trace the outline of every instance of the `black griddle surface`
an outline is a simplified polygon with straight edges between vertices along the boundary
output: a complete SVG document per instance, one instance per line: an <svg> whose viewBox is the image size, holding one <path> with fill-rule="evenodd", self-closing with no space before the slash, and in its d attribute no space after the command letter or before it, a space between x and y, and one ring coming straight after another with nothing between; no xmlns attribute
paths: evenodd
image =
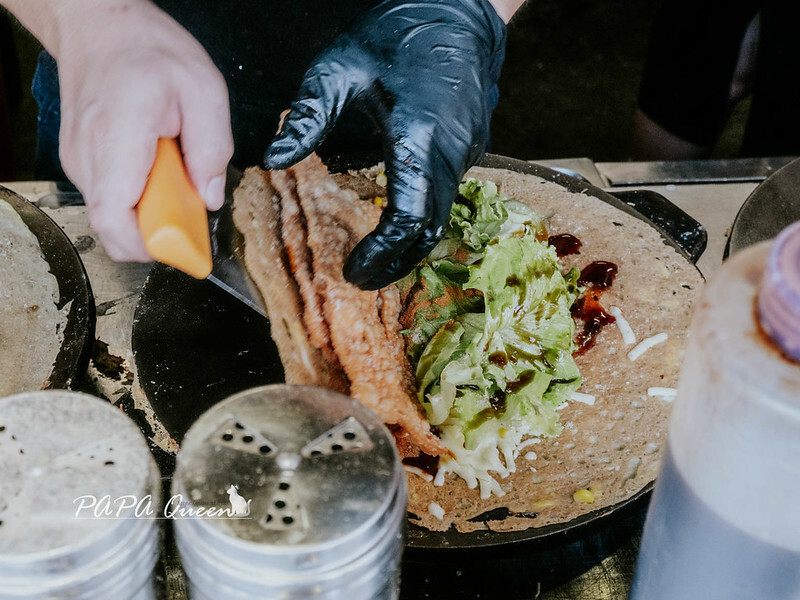
<svg viewBox="0 0 800 600"><path fill-rule="evenodd" d="M156 414L172 436L179 442L194 420L216 403L237 392L256 386L283 381L283 371L276 347L270 338L268 321L210 282L196 280L164 265L155 265L142 290L134 319L133 348L140 383ZM443 553L453 558L459 555L457 565L469 564L469 554L475 552L480 562L490 555L511 565L516 564L513 556L534 556L541 551L557 552L593 535L608 536L610 526L626 518L641 518L651 489L651 483L626 501L587 514L568 523L508 533L485 531L463 534L454 531L432 532L410 525L407 532L406 563L417 561L417 568L424 573L430 556L436 556L430 576L437 580L437 570L445 565L441 558ZM695 263L704 250L707 236L702 226L664 198L651 192L620 192L613 196L584 182L538 165L498 156L488 156L481 165L528 173L556 182L571 191L590 194L650 224L660 232L665 241ZM337 164L338 170L363 167L375 163L363 158ZM462 582L470 579L462 574L458 576Z"/></svg>
<svg viewBox="0 0 800 600"><path fill-rule="evenodd" d="M781 230L796 221L800 220L800 159L796 159L777 171L758 186L745 201L735 218L725 250L725 257L756 243L774 238Z"/></svg>
<svg viewBox="0 0 800 600"><path fill-rule="evenodd" d="M38 207L7 188L0 187L0 200L8 202L39 241L42 253L58 283L60 297L57 306L60 310L68 305L67 320L64 332L64 340L54 361L54 365L46 387L50 389L75 389L84 379L93 347L96 315L94 299L87 273L76 249L62 229Z"/></svg>

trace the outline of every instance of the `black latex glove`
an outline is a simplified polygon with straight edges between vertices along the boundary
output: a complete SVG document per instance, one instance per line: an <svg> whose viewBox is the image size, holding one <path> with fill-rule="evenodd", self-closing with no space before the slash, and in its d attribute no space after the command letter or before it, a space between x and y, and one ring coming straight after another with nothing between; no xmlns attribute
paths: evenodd
<svg viewBox="0 0 800 600"><path fill-rule="evenodd" d="M380 289L404 276L433 249L444 233L452 203L463 175L484 154L488 141L490 115L497 101L497 83L504 54L506 26L487 0L443 0L423 2L387 1L368 12L362 20L317 58L308 72L281 130L266 152L264 163L268 169L283 169L309 155L329 132L345 106L357 99L381 125L388 184L388 205L377 228L356 246L344 266L344 278L364 289Z"/></svg>

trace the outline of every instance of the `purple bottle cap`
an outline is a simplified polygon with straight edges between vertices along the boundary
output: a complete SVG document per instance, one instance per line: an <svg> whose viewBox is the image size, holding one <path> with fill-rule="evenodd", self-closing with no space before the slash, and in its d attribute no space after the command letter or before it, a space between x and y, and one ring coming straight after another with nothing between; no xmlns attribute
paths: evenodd
<svg viewBox="0 0 800 600"><path fill-rule="evenodd" d="M758 308L761 325L767 334L782 348L785 353L795 359L800 361L800 220L785 229L776 237L770 252L758 300Z"/></svg>

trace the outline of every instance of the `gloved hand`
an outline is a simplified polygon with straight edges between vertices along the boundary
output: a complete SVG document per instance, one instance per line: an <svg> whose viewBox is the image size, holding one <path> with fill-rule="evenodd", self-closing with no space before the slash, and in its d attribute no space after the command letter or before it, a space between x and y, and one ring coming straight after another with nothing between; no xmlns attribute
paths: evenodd
<svg viewBox="0 0 800 600"><path fill-rule="evenodd" d="M448 221L450 208L464 173L484 154L488 140L490 115L497 101L497 84L504 55L506 26L488 0L431 0L420 2L387 0L366 14L364 18L323 53L309 69L280 133L265 152L265 167L282 170L310 154L332 128L344 107L355 100L360 101L381 126L388 183L388 203L377 228L356 246L344 266L344 278L364 289L379 289L406 275L440 241Z"/></svg>

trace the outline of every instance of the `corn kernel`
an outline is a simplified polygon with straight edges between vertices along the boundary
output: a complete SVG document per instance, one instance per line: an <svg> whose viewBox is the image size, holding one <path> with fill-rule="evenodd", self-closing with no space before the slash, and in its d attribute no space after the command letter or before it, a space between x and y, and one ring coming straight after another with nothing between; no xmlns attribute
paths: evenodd
<svg viewBox="0 0 800 600"><path fill-rule="evenodd" d="M384 197L383 197L378 196L374 197L373 202L374 204L381 207L385 207L387 204L386 198Z"/></svg>
<svg viewBox="0 0 800 600"><path fill-rule="evenodd" d="M555 505L555 501L551 499L545 499L547 500L536 501L532 506L532 510L539 510Z"/></svg>
<svg viewBox="0 0 800 600"><path fill-rule="evenodd" d="M385 173L386 172L381 172L376 176L376 180L375 181L377 185L385 187L387 184L387 177Z"/></svg>
<svg viewBox="0 0 800 600"><path fill-rule="evenodd" d="M580 503L593 503L595 498L593 493L587 489L581 489L574 492L573 497L574 501Z"/></svg>
<svg viewBox="0 0 800 600"><path fill-rule="evenodd" d="M498 431L498 433L501 438L505 438L506 435L508 431L506 428L500 428Z"/></svg>

